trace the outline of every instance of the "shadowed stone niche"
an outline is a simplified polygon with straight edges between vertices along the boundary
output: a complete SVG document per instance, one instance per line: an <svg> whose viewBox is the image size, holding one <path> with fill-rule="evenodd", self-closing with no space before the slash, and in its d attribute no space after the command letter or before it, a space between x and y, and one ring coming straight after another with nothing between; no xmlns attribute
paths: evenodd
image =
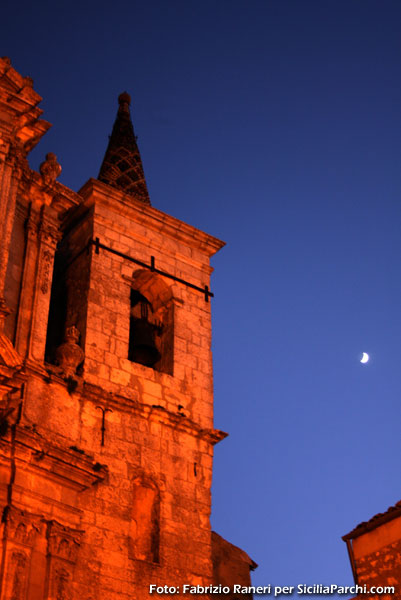
<svg viewBox="0 0 401 600"><path fill-rule="evenodd" d="M159 563L160 521L160 496L159 489L153 481L145 477L137 477L133 483L133 499L131 517L129 532L129 557L132 559L137 559L154 563Z"/></svg>

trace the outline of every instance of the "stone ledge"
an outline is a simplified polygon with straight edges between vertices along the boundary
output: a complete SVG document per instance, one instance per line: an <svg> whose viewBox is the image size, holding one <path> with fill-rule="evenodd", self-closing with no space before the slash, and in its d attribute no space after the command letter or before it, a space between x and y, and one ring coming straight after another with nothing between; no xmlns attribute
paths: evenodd
<svg viewBox="0 0 401 600"><path fill-rule="evenodd" d="M83 397L99 404L104 408L108 408L112 407L119 411L137 414L147 419L167 425L173 429L184 432L202 439L208 443L214 445L226 438L229 434L220 430L210 428L206 429L202 428L196 423L189 418L179 413L174 413L160 405L152 405L144 404L136 400L130 400L124 397L106 392L101 388L92 384L84 383L83 390Z"/></svg>
<svg viewBox="0 0 401 600"><path fill-rule="evenodd" d="M17 462L25 463L27 470L39 470L44 471L53 479L78 491L82 491L104 480L107 474L107 467L98 463L90 456L85 454L77 448L65 448L52 444L45 440L38 432L20 426L16 426L13 440L9 437L2 440L4 444L10 447L15 443L15 458Z"/></svg>

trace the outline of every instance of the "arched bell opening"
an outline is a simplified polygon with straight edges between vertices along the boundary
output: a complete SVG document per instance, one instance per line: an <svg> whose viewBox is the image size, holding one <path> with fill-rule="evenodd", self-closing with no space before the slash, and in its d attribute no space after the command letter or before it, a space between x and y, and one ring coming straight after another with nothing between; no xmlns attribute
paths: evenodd
<svg viewBox="0 0 401 600"><path fill-rule="evenodd" d="M158 275L144 270L138 270L133 275L130 293L130 328L128 358L132 361L165 373L173 374L173 310L171 289Z"/></svg>
<svg viewBox="0 0 401 600"><path fill-rule="evenodd" d="M129 349L129 360L139 363L145 366L152 367L161 360L161 354L156 343L156 338L161 336L163 328L162 324L155 321L152 306L145 296L135 289L131 289L130 308L130 326Z"/></svg>

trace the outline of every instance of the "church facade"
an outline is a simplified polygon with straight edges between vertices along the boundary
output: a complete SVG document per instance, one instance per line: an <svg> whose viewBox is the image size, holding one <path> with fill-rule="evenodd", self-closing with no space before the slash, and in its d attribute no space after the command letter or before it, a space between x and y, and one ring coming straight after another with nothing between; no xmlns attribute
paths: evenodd
<svg viewBox="0 0 401 600"><path fill-rule="evenodd" d="M8 59L0 59L0 515L0 600L121 600L149 598L151 585L157 586L210 585L250 584L250 570L256 566L247 554L210 530L213 447L227 435L213 427L210 259L223 245L221 241L152 207L130 116L130 97L125 93L119 96L118 113L98 178L89 180L77 194L57 181L61 168L54 154L48 154L37 172L30 169L26 156L51 126L41 118L40 100L31 79L16 72Z"/></svg>

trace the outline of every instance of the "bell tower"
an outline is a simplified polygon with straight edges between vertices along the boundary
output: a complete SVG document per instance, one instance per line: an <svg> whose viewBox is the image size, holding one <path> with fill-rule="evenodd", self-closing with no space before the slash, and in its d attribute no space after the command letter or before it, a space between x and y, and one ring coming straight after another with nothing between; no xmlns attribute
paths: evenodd
<svg viewBox="0 0 401 600"><path fill-rule="evenodd" d="M51 340L56 330L77 327L81 336L80 344L85 356L81 370L86 383L97 386L111 394L118 394L185 418L200 427L212 427L213 415L210 305L210 257L224 245L221 241L159 211L151 206L129 110L130 98L126 92L119 96L118 113L98 178L89 180L80 192L82 202L77 211L72 212L65 224L65 234L56 256L56 272L53 286L48 333L48 359L54 360L60 337L52 347ZM59 321L61 304L65 313L62 329Z"/></svg>
<svg viewBox="0 0 401 600"><path fill-rule="evenodd" d="M227 435L213 427L213 386L211 345L210 258L223 246L223 242L152 207L130 114L130 96L125 92L118 98L118 112L98 178L89 180L77 194L55 181L61 169L51 152L37 175L24 163L24 176L14 190L25 216L10 218L7 250L0 270L19 277L9 296L13 311L5 334L0 331L0 361L16 362L19 383L8 387L13 410L0 410L0 510L3 514L0 536L0 600L23 596L25 600L59 599L78 600L148 600L150 585L173 586L182 593L183 585L250 584L249 571L256 564L242 551L211 532L210 522L213 446ZM24 241L24 252L11 245L11 239ZM21 88L10 83L10 94Z"/></svg>

